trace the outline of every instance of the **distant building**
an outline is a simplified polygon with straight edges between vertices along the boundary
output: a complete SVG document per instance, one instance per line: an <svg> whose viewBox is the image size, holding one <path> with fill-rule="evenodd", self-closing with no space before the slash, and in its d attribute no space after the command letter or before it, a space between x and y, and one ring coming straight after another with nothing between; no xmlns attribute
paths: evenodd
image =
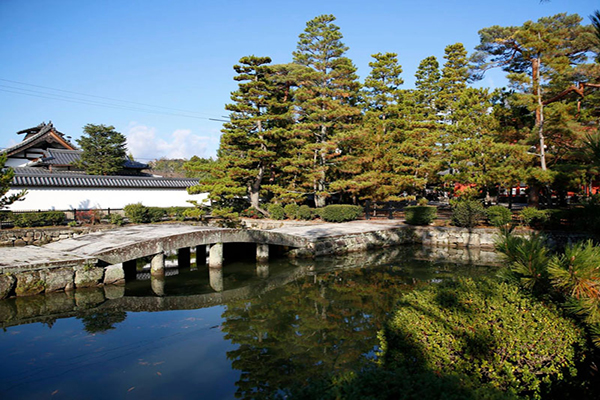
<svg viewBox="0 0 600 400"><path fill-rule="evenodd" d="M20 143L0 151L8 156L6 166L14 168L15 176L8 194L19 192L23 189L27 189L28 193L23 200L8 206L12 210L60 210L102 208L120 209L129 204L139 202L147 206L167 207L172 206L190 206L187 200L201 201L206 195L188 195L187 188L198 183L198 179L165 178L147 174L142 170L150 168L147 164L125 159L122 170L116 175L111 176L89 175L74 165L83 153L70 142L68 137L59 131L49 122L16 133L25 136Z"/></svg>

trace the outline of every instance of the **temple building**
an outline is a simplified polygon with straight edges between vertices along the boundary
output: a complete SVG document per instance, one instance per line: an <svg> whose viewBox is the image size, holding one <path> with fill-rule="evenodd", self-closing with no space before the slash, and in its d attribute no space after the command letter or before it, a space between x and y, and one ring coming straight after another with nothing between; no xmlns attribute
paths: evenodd
<svg viewBox="0 0 600 400"><path fill-rule="evenodd" d="M198 184L198 180L190 178L165 178L145 173L149 165L124 158L122 170L116 175L108 176L87 174L75 165L83 152L72 144L69 137L56 129L50 121L28 129L22 130L16 133L24 136L20 143L0 151L7 156L6 167L13 167L15 174L8 195L26 189L28 193L23 200L13 204L8 208L14 211L27 210L122 209L125 205L139 202L147 206L167 207L174 206L191 206L188 200L201 201L206 195L188 195L187 188Z"/></svg>

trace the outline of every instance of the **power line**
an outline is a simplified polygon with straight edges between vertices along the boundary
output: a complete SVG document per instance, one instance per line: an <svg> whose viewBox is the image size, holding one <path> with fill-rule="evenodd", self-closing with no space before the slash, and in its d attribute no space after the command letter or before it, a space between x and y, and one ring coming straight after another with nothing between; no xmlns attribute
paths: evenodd
<svg viewBox="0 0 600 400"><path fill-rule="evenodd" d="M128 106L97 102L90 100L81 99L58 95L50 93L35 91L27 89L16 88L4 85L0 85L0 87L6 87L18 90L19 91L3 89L0 89L0 91L34 97L56 100L78 104L84 104L116 109L142 112L146 113L176 116L198 119L209 120L223 122L229 122L220 120L214 118L202 117L191 115L181 114L155 110L142 109ZM30 92L32 93L24 93L24 91Z"/></svg>
<svg viewBox="0 0 600 400"><path fill-rule="evenodd" d="M162 106L148 104L123 100L107 97L88 94L79 92L71 91L55 88L45 86L26 83L18 81L11 80L0 78L0 81L8 82L28 86L35 87L66 93L74 94L82 96L90 97L119 102L140 105L148 107L163 109L182 112L187 113L203 115L208 116L212 116L205 113L201 113L194 111L180 109Z"/></svg>

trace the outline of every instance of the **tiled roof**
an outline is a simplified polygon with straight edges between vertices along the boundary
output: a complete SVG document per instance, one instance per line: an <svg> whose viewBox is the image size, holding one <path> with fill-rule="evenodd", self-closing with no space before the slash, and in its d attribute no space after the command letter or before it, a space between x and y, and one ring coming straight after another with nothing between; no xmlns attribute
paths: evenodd
<svg viewBox="0 0 600 400"><path fill-rule="evenodd" d="M25 167L14 168L15 174L11 186L18 187L77 187L100 188L152 188L181 189L197 185L199 179L190 179L131 176L106 176L88 175L70 172L50 172L39 168Z"/></svg>
<svg viewBox="0 0 600 400"><path fill-rule="evenodd" d="M42 123L36 127L27 129L22 131L17 132L20 134L23 133L28 133L28 135L38 130L38 132L28 138L17 144L13 146L0 151L0 153L14 154L19 150L36 141L51 131L54 130L61 139L62 140L73 147L75 147L68 140L64 138L63 134L55 130L53 125L50 121L48 124Z"/></svg>
<svg viewBox="0 0 600 400"><path fill-rule="evenodd" d="M78 150L54 149L46 149L46 156L41 159L36 165L45 165L43 166L52 165L74 165L80 158L83 152L84 151ZM146 164L126 159L123 164L123 168L134 169L146 169L150 167Z"/></svg>

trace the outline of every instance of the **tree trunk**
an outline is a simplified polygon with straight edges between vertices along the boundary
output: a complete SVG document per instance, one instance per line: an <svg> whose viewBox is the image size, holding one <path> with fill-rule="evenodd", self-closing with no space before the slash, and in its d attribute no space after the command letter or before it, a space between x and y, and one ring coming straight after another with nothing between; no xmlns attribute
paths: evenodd
<svg viewBox="0 0 600 400"><path fill-rule="evenodd" d="M542 100L541 83L541 55L539 55L537 59L532 59L532 71L533 83L537 100L536 117L536 125L538 128L538 132L540 151L540 160L541 168L544 172L547 170L545 153L544 134L543 128L544 122L544 104Z"/></svg>

